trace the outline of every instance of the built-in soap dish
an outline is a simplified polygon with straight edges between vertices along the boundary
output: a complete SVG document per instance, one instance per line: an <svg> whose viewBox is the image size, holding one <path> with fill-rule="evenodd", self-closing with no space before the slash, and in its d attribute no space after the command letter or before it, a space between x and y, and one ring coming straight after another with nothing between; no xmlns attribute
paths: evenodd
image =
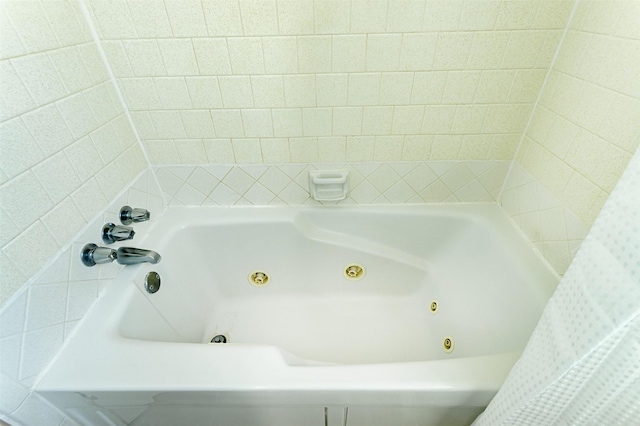
<svg viewBox="0 0 640 426"><path fill-rule="evenodd" d="M313 170L309 172L309 185L312 198L318 201L340 201L345 199L349 191L349 170L333 170L329 171Z"/></svg>

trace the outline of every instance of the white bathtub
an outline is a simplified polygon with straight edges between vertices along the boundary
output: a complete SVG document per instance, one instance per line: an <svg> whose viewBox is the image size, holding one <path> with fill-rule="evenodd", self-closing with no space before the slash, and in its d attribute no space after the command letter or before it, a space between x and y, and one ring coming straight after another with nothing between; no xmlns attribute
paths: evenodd
<svg viewBox="0 0 640 426"><path fill-rule="evenodd" d="M143 264L124 268L97 303L38 384L37 391L82 424L187 425L394 425L469 424L491 400L519 355L557 283L557 277L544 266L498 206L490 204L318 208L268 208L170 207L148 233L125 245L157 250L163 258L158 265ZM162 278L160 290L153 295L144 291L144 277L153 270ZM344 277L346 267L353 264L364 266L364 277L354 281ZM257 270L268 274L268 285L254 286L248 277ZM227 344L209 344L214 335L226 335ZM442 345L446 337L452 340L453 350L448 353Z"/></svg>

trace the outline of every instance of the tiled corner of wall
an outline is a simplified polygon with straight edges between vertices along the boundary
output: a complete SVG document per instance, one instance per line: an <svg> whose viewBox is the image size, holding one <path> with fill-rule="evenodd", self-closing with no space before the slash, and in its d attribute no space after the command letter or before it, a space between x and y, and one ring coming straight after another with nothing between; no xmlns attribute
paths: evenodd
<svg viewBox="0 0 640 426"><path fill-rule="evenodd" d="M577 217L570 209L565 206L542 184L515 162L507 179L499 202L504 209L512 218L540 253L560 276L564 273L590 228L590 224L586 224Z"/></svg>
<svg viewBox="0 0 640 426"><path fill-rule="evenodd" d="M119 192L146 167L140 146L111 81L77 1L7 1L0 4L0 94L0 272L3 284L0 290L1 305L36 273Z"/></svg>
<svg viewBox="0 0 640 426"><path fill-rule="evenodd" d="M137 235L141 236L162 213L165 207L163 196L151 172L147 170L141 174L127 190L107 207L104 213L99 215L87 225L82 233L73 238L71 243L49 262L49 266L39 273L30 285L24 287L7 302L0 311L0 373L3 377L0 381L0 412L8 416L10 420L27 425L36 424L59 424L51 421L61 416L30 391L39 375L73 332L74 328L94 303L122 266L115 264L101 265L89 268L80 263L80 251L87 242L101 245L101 227L108 222L119 223L119 210L122 205L146 208L152 212L151 221L135 225Z"/></svg>
<svg viewBox="0 0 640 426"><path fill-rule="evenodd" d="M592 224L640 143L640 79L637 74L640 61L640 39L636 22L640 22L640 9L634 1L609 2L580 1L544 87L516 160L585 224Z"/></svg>
<svg viewBox="0 0 640 426"><path fill-rule="evenodd" d="M499 392L475 424L479 426L502 424L526 425L629 425L638 423L640 406L640 309L640 251L638 245L640 241L640 152L636 152L589 232L575 258L547 305L522 355L510 373ZM603 4L602 13L610 9L611 2L592 2ZM640 3L635 3L640 12Z"/></svg>
<svg viewBox="0 0 640 426"><path fill-rule="evenodd" d="M187 166L156 166L155 171L169 205L312 205L320 203L310 198L308 179L309 170L350 170L350 192L347 198L337 204L368 204L458 202L491 202L495 200L507 173L509 161L435 161L428 162L287 164L271 165L217 165Z"/></svg>

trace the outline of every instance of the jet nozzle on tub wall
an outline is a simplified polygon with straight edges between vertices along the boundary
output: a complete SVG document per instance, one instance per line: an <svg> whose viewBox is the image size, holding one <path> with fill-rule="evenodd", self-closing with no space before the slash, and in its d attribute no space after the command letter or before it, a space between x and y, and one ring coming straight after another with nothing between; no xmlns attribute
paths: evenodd
<svg viewBox="0 0 640 426"><path fill-rule="evenodd" d="M313 199L320 201L340 201L346 199L349 189L349 170L322 171L318 170L313 170L309 172L309 179L310 193Z"/></svg>

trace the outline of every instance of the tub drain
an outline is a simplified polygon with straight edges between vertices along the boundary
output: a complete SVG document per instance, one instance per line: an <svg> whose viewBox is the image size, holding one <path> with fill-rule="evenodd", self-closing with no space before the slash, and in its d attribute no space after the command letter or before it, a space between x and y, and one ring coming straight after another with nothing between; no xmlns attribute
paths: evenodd
<svg viewBox="0 0 640 426"><path fill-rule="evenodd" d="M435 300L433 300L430 305L430 312L435 314L437 312L438 308L438 302Z"/></svg>
<svg viewBox="0 0 640 426"><path fill-rule="evenodd" d="M227 339L225 335L221 334L220 334L213 337L210 342L213 343L227 343Z"/></svg>

